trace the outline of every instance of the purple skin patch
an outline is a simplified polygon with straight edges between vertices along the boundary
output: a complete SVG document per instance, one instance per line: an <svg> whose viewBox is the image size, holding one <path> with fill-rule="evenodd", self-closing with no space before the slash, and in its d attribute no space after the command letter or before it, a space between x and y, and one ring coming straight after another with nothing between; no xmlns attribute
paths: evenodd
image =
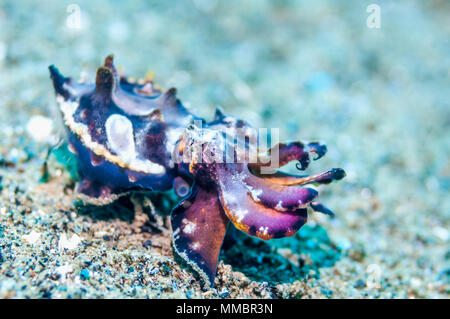
<svg viewBox="0 0 450 319"><path fill-rule="evenodd" d="M286 208L282 207L282 200L279 201L281 207L272 204L268 205L262 202L259 198L263 198L264 192L270 193L270 196L281 196L284 191L275 190L268 187L268 185L259 185L261 191L254 189L249 190L246 180L248 177L246 172L240 172L240 175L245 175L240 179L233 178L229 170L231 165L236 166L243 166L246 164L231 164L226 167L222 166L217 169L217 177L219 180L219 197L223 208L227 215L233 223L235 227L245 232L250 235L266 240L274 238L280 238L294 235L297 230L306 222L307 218L306 209L297 207Z"/></svg>
<svg viewBox="0 0 450 319"><path fill-rule="evenodd" d="M171 216L171 221L173 232L173 246L176 251L201 277L204 281L212 283L214 280L220 250L229 220L224 213L214 189L207 189L194 186L189 196L181 201L172 211Z"/></svg>
<svg viewBox="0 0 450 319"><path fill-rule="evenodd" d="M319 212L333 216L332 211L316 200L318 193L315 189L301 186L310 184L319 185L342 179L346 175L342 169L334 168L321 174L306 176L288 174L276 169L292 161L296 161L298 169L305 170L310 163L311 153L314 161L325 155L327 146L314 142L307 143L295 142L277 144L277 154L274 147L264 154L246 136L256 131L246 122L226 115L218 108L212 121L208 122L190 113L176 97L176 89L172 88L163 92L150 80L134 81L118 74L110 54L97 72L95 83L78 83L60 74L56 67L49 66L50 73L65 126L70 150L76 155L79 179L75 195L85 203L97 205L106 205L134 191L164 191L173 189L177 195L183 198L171 213L171 219L174 251L186 261L201 277L207 287L213 286L222 242L229 222L247 234L266 240L294 235L307 221L307 206ZM210 157L219 154L232 159L238 158L226 143L220 143L221 138L231 135L237 142L236 148L254 157L239 157L242 161L221 162L209 161ZM278 164L272 174L262 174L264 166L270 165L274 154L278 155ZM256 158L256 162L250 163L249 158ZM198 150L199 140L201 146L199 155Z"/></svg>

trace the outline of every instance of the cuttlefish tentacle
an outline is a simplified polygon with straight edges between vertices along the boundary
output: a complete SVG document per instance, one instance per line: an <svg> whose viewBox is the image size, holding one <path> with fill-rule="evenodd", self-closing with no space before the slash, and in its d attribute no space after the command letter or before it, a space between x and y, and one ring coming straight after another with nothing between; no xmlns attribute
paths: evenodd
<svg viewBox="0 0 450 319"><path fill-rule="evenodd" d="M345 171L340 168L333 168L322 173L313 175L301 175L289 174L284 172L278 171L272 174L262 174L258 172L254 172L255 175L266 180L279 185L290 186L299 186L311 184L317 185L324 184L328 184L334 181L338 181L345 177Z"/></svg>
<svg viewBox="0 0 450 319"><path fill-rule="evenodd" d="M213 286L220 250L226 230L229 221L222 209L215 189L207 189L194 185L189 196L183 200L172 210L171 217L171 222L173 233L173 246L178 255L184 259L202 278L207 285Z"/></svg>
<svg viewBox="0 0 450 319"><path fill-rule="evenodd" d="M306 145L298 141L287 143L279 143L270 148L266 153L257 154L257 162L248 164L252 170L258 171L263 167L279 168L294 160L298 161L297 168L304 171L310 164L310 154L315 154L314 160L317 160L325 155L327 151L326 146L316 142L310 142ZM277 162L271 161L276 157Z"/></svg>

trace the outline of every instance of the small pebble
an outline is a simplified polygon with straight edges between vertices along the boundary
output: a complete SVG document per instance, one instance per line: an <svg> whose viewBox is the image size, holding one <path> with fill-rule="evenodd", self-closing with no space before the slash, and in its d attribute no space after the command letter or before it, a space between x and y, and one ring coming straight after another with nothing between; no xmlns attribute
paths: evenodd
<svg viewBox="0 0 450 319"><path fill-rule="evenodd" d="M80 274L80 278L83 280L88 280L90 275L89 271L86 269L82 269L84 270L81 270Z"/></svg>
<svg viewBox="0 0 450 319"><path fill-rule="evenodd" d="M53 121L49 118L39 115L35 115L30 118L26 126L26 131L35 141L40 142L44 142L49 141L53 128Z"/></svg>
<svg viewBox="0 0 450 319"><path fill-rule="evenodd" d="M40 237L40 233L37 232L33 230L33 231L30 232L30 234L22 236L22 239L29 243L30 244L34 244L38 241Z"/></svg>
<svg viewBox="0 0 450 319"><path fill-rule="evenodd" d="M358 279L354 285L354 287L358 289L366 287L366 282L364 280L360 279Z"/></svg>
<svg viewBox="0 0 450 319"><path fill-rule="evenodd" d="M143 247L146 248L150 248L152 245L152 241L150 240L145 240L147 241L143 242Z"/></svg>

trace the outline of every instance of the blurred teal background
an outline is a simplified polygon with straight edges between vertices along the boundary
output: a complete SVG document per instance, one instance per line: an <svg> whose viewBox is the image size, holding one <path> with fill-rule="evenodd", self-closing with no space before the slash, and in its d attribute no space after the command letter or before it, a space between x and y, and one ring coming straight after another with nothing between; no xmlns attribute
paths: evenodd
<svg viewBox="0 0 450 319"><path fill-rule="evenodd" d="M221 105L227 113L245 119L256 127L281 128L280 140L320 140L328 145L328 156L313 164L308 172L316 172L329 167L343 167L347 172L346 180L323 189L322 199L338 213L335 221L317 215L311 220L327 228L331 238L346 254L356 245L364 250L364 260L353 260L350 253L337 267L353 279L363 274L372 263L380 266L383 283L390 283L378 292L378 297L415 296L423 297L448 296L450 221L450 163L449 159L450 143L450 3L446 1L324 1L265 0L105 1L0 1L0 136L2 140L0 155L7 160L25 161L17 141L26 134L22 130L31 116L41 114L57 121L54 98L47 67L54 63L66 76L94 78L96 69L107 54L114 53L117 65L129 76L142 77L154 71L156 83L165 88L177 86L179 98L195 113L210 120L216 105ZM368 17L367 6L373 2L381 7L381 28L369 28L366 23ZM80 8L80 28L69 27L73 21L73 8Z"/></svg>

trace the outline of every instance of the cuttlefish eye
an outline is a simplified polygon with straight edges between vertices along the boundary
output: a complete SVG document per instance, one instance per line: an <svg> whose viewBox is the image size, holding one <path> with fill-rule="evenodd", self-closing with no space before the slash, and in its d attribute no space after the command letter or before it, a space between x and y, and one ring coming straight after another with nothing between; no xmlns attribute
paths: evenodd
<svg viewBox="0 0 450 319"><path fill-rule="evenodd" d="M190 185L181 177L177 177L174 179L173 186L174 190L177 196L182 197L184 197L188 195L190 190Z"/></svg>

